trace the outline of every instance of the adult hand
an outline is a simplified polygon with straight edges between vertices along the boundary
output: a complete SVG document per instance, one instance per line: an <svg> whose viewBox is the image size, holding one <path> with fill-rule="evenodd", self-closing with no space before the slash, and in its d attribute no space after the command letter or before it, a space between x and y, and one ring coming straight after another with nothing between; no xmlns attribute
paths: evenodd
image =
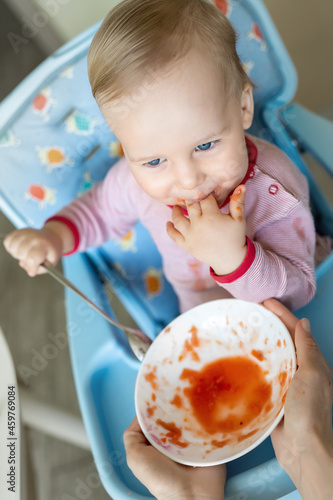
<svg viewBox="0 0 333 500"><path fill-rule="evenodd" d="M124 441L128 465L134 474L149 490L158 500L223 500L224 496L224 487L226 479L226 469L224 465L209 467L192 467L183 465L173 461L161 453L149 444L142 432L136 417L124 433Z"/></svg>
<svg viewBox="0 0 333 500"><path fill-rule="evenodd" d="M229 214L222 214L212 193L200 202L187 203L188 218L184 216L179 206L174 206L172 216L173 222L167 222L167 232L170 238L179 246L198 260L210 266L218 276L229 274L236 270L244 260L247 251L246 240L245 198L246 186L242 184L236 188L231 196L229 206Z"/></svg>
<svg viewBox="0 0 333 500"><path fill-rule="evenodd" d="M310 332L310 325L307 319L298 320L293 314L277 301L273 299L264 301L264 306L280 317L293 337L296 347L298 369L289 387L285 403L285 414L284 418L271 435L272 442L278 461L291 478L301 495L303 500L333 500L333 447L332 414L333 394L332 383L333 371L325 359Z"/></svg>

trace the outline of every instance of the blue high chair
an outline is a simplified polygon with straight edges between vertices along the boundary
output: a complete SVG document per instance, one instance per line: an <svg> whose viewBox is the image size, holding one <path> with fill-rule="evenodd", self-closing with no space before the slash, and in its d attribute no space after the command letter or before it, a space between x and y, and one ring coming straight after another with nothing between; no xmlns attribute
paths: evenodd
<svg viewBox="0 0 333 500"><path fill-rule="evenodd" d="M86 67L86 57L89 45L99 25L95 25L58 50L25 79L0 106L0 208L18 229L27 226L41 227L47 218L103 177L122 152L116 138L108 129L91 94ZM134 358L120 333L70 292L66 292L67 325L72 367L80 408L97 468L106 491L115 500L153 498L127 467L122 435L134 416L134 386L139 364ZM333 175L333 124L311 113L297 104L291 104L297 85L295 69L277 32L261 0L221 0L216 3L229 18L239 34L238 51L251 78L257 85L255 92L256 115L251 132L274 143L286 152L309 180L312 208L318 234L333 236L333 210L319 188L299 151L299 146L316 157L329 174ZM71 281L109 314L113 315L112 304L106 299L105 284L109 283L140 328L153 338L179 313L177 299L170 285L163 276L160 257L146 229L139 224L124 238L63 259L64 273ZM248 455L228 464L227 499L265 500L299 498L294 486L277 462L269 438ZM309 317L317 340L329 362L333 365L333 337L329 330L332 321L331 308L333 293L333 252L316 268L317 294L309 304L296 314Z"/></svg>

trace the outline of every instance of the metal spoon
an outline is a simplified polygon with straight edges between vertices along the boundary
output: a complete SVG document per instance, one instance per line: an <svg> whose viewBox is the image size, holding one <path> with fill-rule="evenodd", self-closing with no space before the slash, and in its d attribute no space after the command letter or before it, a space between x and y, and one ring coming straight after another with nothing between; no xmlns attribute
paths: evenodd
<svg viewBox="0 0 333 500"><path fill-rule="evenodd" d="M124 332L129 345L133 353L138 360L142 361L152 341L149 337L140 330L125 326L114 320L101 309L97 306L84 294L60 272L54 267L47 263L41 264L47 272L51 276L64 286L69 288L79 296L95 310L105 318L109 322L120 329Z"/></svg>

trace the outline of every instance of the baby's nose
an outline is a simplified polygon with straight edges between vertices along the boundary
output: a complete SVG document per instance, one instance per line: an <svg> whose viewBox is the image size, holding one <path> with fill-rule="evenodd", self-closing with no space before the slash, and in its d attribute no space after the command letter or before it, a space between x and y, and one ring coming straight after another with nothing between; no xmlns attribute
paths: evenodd
<svg viewBox="0 0 333 500"><path fill-rule="evenodd" d="M203 171L199 168L195 166L191 163L186 163L179 167L176 174L177 178L177 186L182 189L189 190L195 190L198 186L202 185L205 179L205 175Z"/></svg>

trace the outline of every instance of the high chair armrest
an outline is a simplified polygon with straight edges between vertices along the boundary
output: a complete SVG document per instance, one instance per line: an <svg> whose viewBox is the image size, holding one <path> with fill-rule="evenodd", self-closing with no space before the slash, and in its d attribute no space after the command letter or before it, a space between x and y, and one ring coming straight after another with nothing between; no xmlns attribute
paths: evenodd
<svg viewBox="0 0 333 500"><path fill-rule="evenodd" d="M281 117L288 130L299 143L304 150L313 156L327 171L333 178L333 122L330 121L310 111L297 103L293 103L281 112Z"/></svg>

